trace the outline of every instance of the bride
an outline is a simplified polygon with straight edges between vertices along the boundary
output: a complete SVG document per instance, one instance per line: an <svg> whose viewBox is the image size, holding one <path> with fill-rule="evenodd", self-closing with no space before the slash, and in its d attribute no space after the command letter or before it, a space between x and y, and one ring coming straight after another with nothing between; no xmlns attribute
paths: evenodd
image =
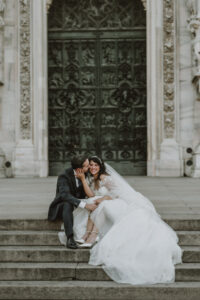
<svg viewBox="0 0 200 300"><path fill-rule="evenodd" d="M99 206L90 214L85 210L78 208L74 211L74 229L76 238L81 242L84 242L83 247L94 244L90 252L89 264L94 265L101 265L110 278L119 283L129 283L134 285L143 284L165 283L174 282L175 278L175 270L174 265L181 262L182 253L181 249L178 245L178 239L176 233L160 218L151 202L141 194L137 192L110 166L102 161L102 159L96 156L92 156L89 160L91 177L87 180L82 172L76 176L83 181L86 193L95 196L84 201L91 203L95 202ZM97 232L100 239L98 243L95 243L97 236ZM59 233L61 243L63 234Z"/></svg>

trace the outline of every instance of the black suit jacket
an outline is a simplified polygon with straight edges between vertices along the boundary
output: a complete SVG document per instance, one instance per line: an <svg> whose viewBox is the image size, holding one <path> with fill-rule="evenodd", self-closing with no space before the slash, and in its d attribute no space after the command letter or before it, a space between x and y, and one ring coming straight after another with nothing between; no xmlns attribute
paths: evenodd
<svg viewBox="0 0 200 300"><path fill-rule="evenodd" d="M58 176L56 192L56 194L55 198L51 204L49 208L48 216L48 220L53 221L59 218L61 218L60 215L64 203L67 202L71 203L73 206L78 207L80 203L80 199L84 199L86 195L85 194L82 183L77 189L76 184L76 182L74 172L72 168L69 168L62 174Z"/></svg>

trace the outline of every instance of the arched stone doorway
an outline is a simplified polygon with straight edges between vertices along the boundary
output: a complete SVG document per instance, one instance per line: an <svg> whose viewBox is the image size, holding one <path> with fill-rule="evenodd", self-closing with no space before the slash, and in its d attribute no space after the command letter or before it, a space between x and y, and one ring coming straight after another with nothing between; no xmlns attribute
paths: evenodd
<svg viewBox="0 0 200 300"><path fill-rule="evenodd" d="M69 1L58 0L53 2L50 8L48 18L48 45L49 53L48 64L49 82L48 86L49 98L49 175L56 175L67 166L72 156L77 153L97 154L116 168L122 175L146 175L146 150L147 146L146 119L146 16L141 0L134 1L130 0L124 1L117 0L109 1Z"/></svg>

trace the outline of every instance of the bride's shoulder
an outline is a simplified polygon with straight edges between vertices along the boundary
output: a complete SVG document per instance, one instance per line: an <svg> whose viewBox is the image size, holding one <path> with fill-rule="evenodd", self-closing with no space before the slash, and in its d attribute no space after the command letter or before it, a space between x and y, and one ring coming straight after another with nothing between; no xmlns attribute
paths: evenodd
<svg viewBox="0 0 200 300"><path fill-rule="evenodd" d="M100 176L100 180L103 181L107 179L108 175L104 174L101 174Z"/></svg>
<svg viewBox="0 0 200 300"><path fill-rule="evenodd" d="M100 177L100 179L102 183L106 183L112 181L112 179L110 175L108 174L101 174Z"/></svg>

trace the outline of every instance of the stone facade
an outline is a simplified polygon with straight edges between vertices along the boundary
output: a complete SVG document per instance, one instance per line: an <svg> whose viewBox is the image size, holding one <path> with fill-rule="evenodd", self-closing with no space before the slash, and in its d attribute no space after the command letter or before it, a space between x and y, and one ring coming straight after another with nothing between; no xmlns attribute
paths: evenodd
<svg viewBox="0 0 200 300"><path fill-rule="evenodd" d="M200 177L200 58L200 46L199 42L200 34L200 4L198 0L167 0L143 1L147 22L147 103L148 145L148 176L181 176L186 175L194 177ZM12 176L38 176L43 177L48 176L48 107L47 84L48 77L47 72L47 14L53 0L0 0L0 61L0 146L1 160L0 172L2 176L8 174ZM5 161L10 163L8 173Z"/></svg>

